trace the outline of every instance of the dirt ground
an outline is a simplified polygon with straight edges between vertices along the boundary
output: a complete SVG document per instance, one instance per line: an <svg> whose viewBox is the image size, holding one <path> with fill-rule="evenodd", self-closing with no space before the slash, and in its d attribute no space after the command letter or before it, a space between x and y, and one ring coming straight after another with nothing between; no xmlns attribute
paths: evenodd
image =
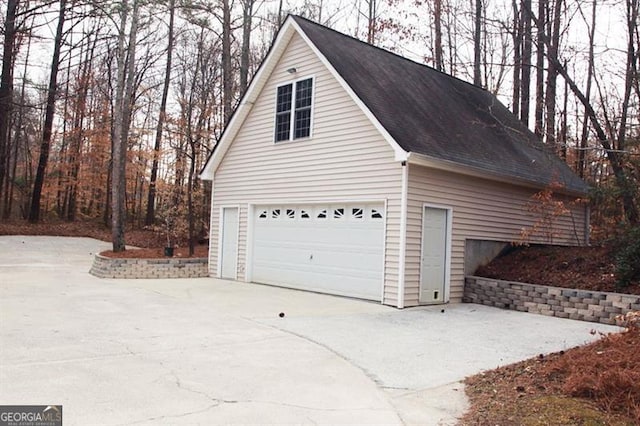
<svg viewBox="0 0 640 426"><path fill-rule="evenodd" d="M530 247L514 247L511 252L495 259L488 265L478 269L475 275L498 279L569 288L635 294L640 294L640 282L634 282L630 286L623 288L616 287L614 256L611 249L603 247L570 247L530 246Z"/></svg>

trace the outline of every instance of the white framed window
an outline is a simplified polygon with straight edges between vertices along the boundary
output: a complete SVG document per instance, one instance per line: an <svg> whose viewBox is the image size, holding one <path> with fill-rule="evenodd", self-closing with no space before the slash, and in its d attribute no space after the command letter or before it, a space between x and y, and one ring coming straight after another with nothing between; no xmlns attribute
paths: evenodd
<svg viewBox="0 0 640 426"><path fill-rule="evenodd" d="M309 77L290 83L278 86L276 98L275 142L286 141L310 137L311 133L312 105L313 95L313 78Z"/></svg>

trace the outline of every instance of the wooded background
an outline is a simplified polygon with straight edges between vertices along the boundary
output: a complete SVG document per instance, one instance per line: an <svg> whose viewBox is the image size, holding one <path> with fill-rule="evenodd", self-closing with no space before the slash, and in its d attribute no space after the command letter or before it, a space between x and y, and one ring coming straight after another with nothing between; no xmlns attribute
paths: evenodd
<svg viewBox="0 0 640 426"><path fill-rule="evenodd" d="M640 219L638 207L640 96L640 37L638 22L639 0L385 0L305 0L300 2L277 0L8 0L0 5L3 43L0 94L0 214L4 220L99 219L112 228L113 251L124 250L126 227L162 227L193 242L207 233L209 192L197 175L288 13L295 13L479 85L499 96L512 111L594 188L590 196L595 236L603 240L622 225L636 226Z"/></svg>

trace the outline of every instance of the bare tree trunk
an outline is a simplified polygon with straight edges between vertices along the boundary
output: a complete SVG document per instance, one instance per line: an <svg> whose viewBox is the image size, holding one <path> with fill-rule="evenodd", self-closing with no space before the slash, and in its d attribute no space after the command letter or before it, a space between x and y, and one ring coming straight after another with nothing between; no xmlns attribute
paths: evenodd
<svg viewBox="0 0 640 426"><path fill-rule="evenodd" d="M377 0L367 0L368 7L367 22L367 43L371 44L375 44L376 29L377 27L376 23L377 19Z"/></svg>
<svg viewBox="0 0 640 426"><path fill-rule="evenodd" d="M440 71L443 71L443 58L442 35L442 0L434 0L434 19L435 41L435 68Z"/></svg>
<svg viewBox="0 0 640 426"><path fill-rule="evenodd" d="M123 0L122 5L118 38L117 57L117 64L118 70L117 74L115 106L114 111L114 123L112 149L111 197L112 209L112 243L114 252L125 251L126 196L126 167L128 124L130 111L131 93L133 87L135 59L135 49L138 14L138 7L137 0L133 4L132 21L129 36L129 42L128 49L125 49L126 30L129 10L128 0Z"/></svg>
<svg viewBox="0 0 640 426"><path fill-rule="evenodd" d="M560 152L561 156L566 162L567 158L568 138L568 94L569 90L567 82L565 80L564 89L564 96L562 117L562 121L560 133L560 137L561 147ZM565 59L564 67L567 68L567 62Z"/></svg>
<svg viewBox="0 0 640 426"><path fill-rule="evenodd" d="M187 184L188 218L188 228L189 250L189 255L193 256L195 249L195 222L193 200L194 181L196 158L196 145L193 140L190 140L190 151L191 160Z"/></svg>
<svg viewBox="0 0 640 426"><path fill-rule="evenodd" d="M637 207L635 203L634 194L635 189L631 183L624 166L624 159L622 154L612 146L611 141L604 130L594 109L589 101L568 73L565 67L559 62L558 58L547 55L549 61L553 63L558 72L565 80L571 90L581 103L585 109L600 143L607 155L608 160L615 177L616 184L621 192L621 198L626 218L629 223L634 224L638 224L640 220L640 215ZM549 39L545 36L542 40L548 48L550 44Z"/></svg>
<svg viewBox="0 0 640 426"><path fill-rule="evenodd" d="M629 112L629 108L630 98L633 86L634 80L637 79L635 61L637 60L636 55L634 41L634 36L638 23L638 0L626 0L628 41L627 50L627 57L625 75L625 88L621 111L620 121L617 138L617 149L623 152L626 148L626 139L627 123Z"/></svg>
<svg viewBox="0 0 640 426"><path fill-rule="evenodd" d="M546 110L546 122L545 126L546 132L546 143L552 147L558 153L556 137L556 125L555 121L556 115L556 94L557 90L556 85L558 72L551 61L548 66L546 96L545 102ZM558 52L560 40L560 29L562 5L562 0L554 0L553 15L551 25L551 36L549 48L549 55L558 58Z"/></svg>
<svg viewBox="0 0 640 426"><path fill-rule="evenodd" d="M547 0L538 0L538 18L536 22L537 32L536 70L536 84L535 107L534 117L535 115L534 132L541 139L544 134L544 123L543 119L544 113L544 65L545 45L543 40L546 36L547 19L548 17L546 12L547 8Z"/></svg>
<svg viewBox="0 0 640 426"><path fill-rule="evenodd" d="M68 122L67 117L68 117L69 103L71 99L69 88L71 81L71 61L67 60L66 75L63 79L65 82L65 86L63 96L62 120L63 124L62 128L60 146L58 154L59 159L56 200L56 210L59 217L64 217L65 213L68 191L68 187L67 183L68 175L60 166L66 162L68 140L72 138L69 134L67 127ZM71 33L69 39L69 46L73 46L73 33ZM71 49L68 56L69 58L72 56ZM82 57L82 50L79 56Z"/></svg>
<svg viewBox="0 0 640 426"><path fill-rule="evenodd" d="M112 203L111 199L112 193L111 189L112 185L113 157L108 161L107 174L104 189L103 196L104 194L104 208L102 216L102 220L105 226L110 226L110 216ZM112 147L111 151L113 152L113 139L112 142Z"/></svg>
<svg viewBox="0 0 640 426"><path fill-rule="evenodd" d="M482 15L482 0L475 0L475 15L474 38L474 84L477 86L482 86L481 73L481 39L482 33L481 29Z"/></svg>
<svg viewBox="0 0 640 426"><path fill-rule="evenodd" d="M146 215L145 220L145 225L149 226L153 224L155 220L155 207L157 178L159 163L159 159L162 142L162 136L166 113L166 107L171 78L172 56L173 56L174 34L175 0L170 0L169 9L170 14L167 53L167 58L163 88L158 121L156 129L152 168L151 169L150 182L148 194Z"/></svg>
<svg viewBox="0 0 640 426"><path fill-rule="evenodd" d="M279 30L282 24L282 18L283 4L283 0L279 0L278 6L277 19L277 30ZM277 34L277 32L278 31L274 32L274 37L275 39L275 34Z"/></svg>
<svg viewBox="0 0 640 426"><path fill-rule="evenodd" d="M7 169L12 168L8 173L5 169L5 175L4 192L0 191L4 193L3 219L10 219L13 207L14 183L18 161L18 156L19 148L23 135L22 131L24 123L24 114L25 110L24 106L26 90L26 85L27 79L23 77L21 85L19 102L21 103L18 113L16 127L16 131L14 135L12 144L7 143L6 158ZM23 75L27 75L29 61L31 50L32 38L29 34L24 61ZM13 155L8 151L13 146ZM7 134L7 140L10 141L10 135ZM8 112L6 117L11 116ZM2 182L2 178L0 178L0 185ZM33 25L33 18L32 19L32 27ZM25 133L24 137L27 137Z"/></svg>
<svg viewBox="0 0 640 426"><path fill-rule="evenodd" d="M240 64L240 97L244 94L248 85L248 79L250 64L250 45L252 26L252 21L254 0L243 0L243 31Z"/></svg>
<svg viewBox="0 0 640 426"><path fill-rule="evenodd" d="M596 21L597 0L592 0L592 7L591 26L589 32L589 50L587 78L585 93L585 97L590 103L590 97L594 68L594 45ZM583 121L580 143L580 148L578 152L578 162L577 166L579 177L584 178L585 176L586 160L586 151L588 138L589 122L589 118L587 113L585 110Z"/></svg>
<svg viewBox="0 0 640 426"><path fill-rule="evenodd" d="M530 103L531 64L532 52L532 36L531 13L531 0L522 0L521 14L524 22L523 27L523 34L522 67L521 65L522 76L520 80L520 98L521 102L520 107L520 118L523 123L528 126L529 121Z"/></svg>
<svg viewBox="0 0 640 426"><path fill-rule="evenodd" d="M69 194L68 207L66 217L68 221L73 221L76 219L77 209L78 183L82 152L82 145L85 119L87 107L87 99L90 83L90 77L92 73L95 48L98 38L98 33L92 42L89 38L88 43L92 43L87 49L86 55L80 72L77 96L74 112L74 120L72 134L72 141L70 145L70 163L71 167L69 179Z"/></svg>
<svg viewBox="0 0 640 426"><path fill-rule="evenodd" d="M523 25L523 20L521 16L522 14L518 8L516 0L512 0L512 5L514 20L513 27L514 63L513 74L512 111L514 115L518 117L520 114L520 98L521 84L520 80L521 76L522 62L521 51L523 40L522 41Z"/></svg>
<svg viewBox="0 0 640 426"><path fill-rule="evenodd" d="M225 126L228 122L232 113L232 106L233 86L232 81L233 75L231 67L231 13L229 0L222 0L223 10L223 23L222 46L223 87L224 122Z"/></svg>
<svg viewBox="0 0 640 426"><path fill-rule="evenodd" d="M44 184L46 168L48 161L51 140L57 90L57 77L59 66L59 61L62 42L63 28L65 20L66 4L66 0L60 0L59 16L54 43L54 50L52 60L46 107L44 126L38 166L34 184L28 220L32 223L37 223L40 219L40 207L42 189Z"/></svg>
<svg viewBox="0 0 640 426"><path fill-rule="evenodd" d="M10 135L10 119L12 110L13 96L13 77L14 51L16 36L15 22L19 0L8 0L5 22L2 63L2 73L0 77L0 193L2 192L3 184L6 172L7 158L9 155L7 148Z"/></svg>

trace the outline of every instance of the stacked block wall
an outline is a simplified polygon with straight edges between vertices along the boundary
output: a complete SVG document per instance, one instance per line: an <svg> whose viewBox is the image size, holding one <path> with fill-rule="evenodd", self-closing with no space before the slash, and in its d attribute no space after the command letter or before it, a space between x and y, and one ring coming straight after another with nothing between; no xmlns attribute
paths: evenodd
<svg viewBox="0 0 640 426"><path fill-rule="evenodd" d="M605 292L579 290L498 280L473 276L466 278L464 291L463 302L480 304L495 307L545 315L614 325L618 323L616 317L632 311L640 310L640 296Z"/></svg>
<svg viewBox="0 0 640 426"><path fill-rule="evenodd" d="M96 255L90 273L95 276L103 278L153 279L170 278L185 278L208 277L208 263L206 258L177 258L155 259L122 259L110 258L99 255Z"/></svg>

